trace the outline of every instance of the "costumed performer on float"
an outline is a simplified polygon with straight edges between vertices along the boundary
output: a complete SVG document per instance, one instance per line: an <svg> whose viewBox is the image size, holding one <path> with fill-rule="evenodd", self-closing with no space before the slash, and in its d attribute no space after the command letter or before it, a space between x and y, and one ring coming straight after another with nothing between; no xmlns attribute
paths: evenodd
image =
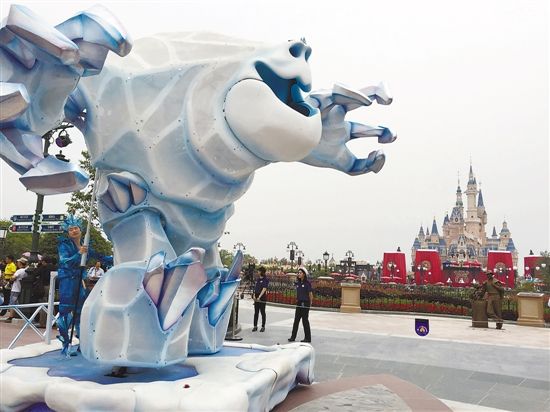
<svg viewBox="0 0 550 412"><path fill-rule="evenodd" d="M57 322L60 335L56 336L63 344L62 354L67 355L72 338L72 329L74 328L76 332L76 336L79 337L80 316L83 304L86 297L86 289L84 284L84 280L87 275L86 267L81 265L81 259L83 254L101 261L108 264L112 257L105 257L97 253L83 242L82 237L82 220L72 215L68 215L63 224L65 234L58 237L58 247L59 263L58 268L59 290L59 314Z"/></svg>

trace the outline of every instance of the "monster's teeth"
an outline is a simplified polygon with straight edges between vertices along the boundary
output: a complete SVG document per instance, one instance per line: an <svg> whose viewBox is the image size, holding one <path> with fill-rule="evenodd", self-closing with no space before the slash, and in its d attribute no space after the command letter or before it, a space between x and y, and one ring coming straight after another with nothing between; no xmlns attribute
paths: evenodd
<svg viewBox="0 0 550 412"><path fill-rule="evenodd" d="M130 207L131 201L129 187L123 183L113 178L109 178L109 186L108 190L114 203L119 212L124 212Z"/></svg>

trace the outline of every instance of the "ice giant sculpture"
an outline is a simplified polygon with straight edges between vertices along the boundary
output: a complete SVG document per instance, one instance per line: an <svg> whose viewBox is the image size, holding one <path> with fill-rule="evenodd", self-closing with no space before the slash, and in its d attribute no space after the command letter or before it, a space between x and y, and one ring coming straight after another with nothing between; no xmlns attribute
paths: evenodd
<svg viewBox="0 0 550 412"><path fill-rule="evenodd" d="M228 321L232 296L238 284L242 256L238 255L231 270L223 269L216 246L236 201L247 191L256 170L276 161L298 161L320 167L328 167L353 175L380 171L386 159L381 151L374 151L365 159L357 159L345 145L352 138L377 137L379 143L392 143L396 137L389 129L345 121L347 112L372 103L390 104L392 99L384 85L356 90L337 84L330 90L311 92L310 49L305 40L289 41L274 46L208 33L172 33L140 39L134 45L118 20L99 5L51 28L28 9L13 5L0 33L1 89L1 157L23 176L19 179L29 190L47 195L81 189L86 183L86 176L73 165L41 154L41 135L66 119L82 130L93 163L98 169L98 201L102 225L114 244L115 265L93 290L83 309L81 324L81 351L88 360L122 366L162 366L182 361L190 354L214 353L221 348Z"/></svg>

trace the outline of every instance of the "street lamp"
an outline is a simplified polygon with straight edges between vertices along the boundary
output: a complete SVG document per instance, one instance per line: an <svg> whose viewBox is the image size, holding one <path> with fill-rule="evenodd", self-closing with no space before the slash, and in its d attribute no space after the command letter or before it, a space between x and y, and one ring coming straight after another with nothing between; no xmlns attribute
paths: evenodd
<svg viewBox="0 0 550 412"><path fill-rule="evenodd" d="M298 245L293 241L291 241L287 246L287 250L289 251L291 264L291 270L292 270L295 257L296 250L298 249Z"/></svg>
<svg viewBox="0 0 550 412"><path fill-rule="evenodd" d="M327 267L328 261L330 256L327 250L323 253L323 257L325 269L325 274L328 274Z"/></svg>
<svg viewBox="0 0 550 412"><path fill-rule="evenodd" d="M393 261L390 261L388 264L389 270L390 268L390 272L391 280L389 281L393 282L394 274L394 272L397 266Z"/></svg>
<svg viewBox="0 0 550 412"><path fill-rule="evenodd" d="M424 271L427 270L427 266L424 265L426 264L421 264L417 266L417 269L420 273L420 284L423 285L424 283Z"/></svg>
<svg viewBox="0 0 550 412"><path fill-rule="evenodd" d="M241 251L247 250L244 244L240 242L239 242L233 246L234 252Z"/></svg>
<svg viewBox="0 0 550 412"><path fill-rule="evenodd" d="M354 256L354 253L350 250L348 250L345 255L347 257L348 269L348 274L351 274L351 267Z"/></svg>
<svg viewBox="0 0 550 412"><path fill-rule="evenodd" d="M304 254L301 250L297 250L296 253L298 267L302 265L302 261L304 256Z"/></svg>

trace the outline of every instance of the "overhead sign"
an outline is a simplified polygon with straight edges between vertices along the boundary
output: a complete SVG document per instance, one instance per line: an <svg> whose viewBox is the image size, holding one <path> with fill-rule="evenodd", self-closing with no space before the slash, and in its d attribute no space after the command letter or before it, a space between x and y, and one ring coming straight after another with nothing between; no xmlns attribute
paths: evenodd
<svg viewBox="0 0 550 412"><path fill-rule="evenodd" d="M64 214L42 214L41 216L41 220L44 222L55 222L64 221L66 217L66 215Z"/></svg>
<svg viewBox="0 0 550 412"><path fill-rule="evenodd" d="M41 225L40 226L40 232L45 233L60 233L64 232L63 227L62 225L58 224L43 224Z"/></svg>
<svg viewBox="0 0 550 412"><path fill-rule="evenodd" d="M12 233L32 233L33 229L33 225L12 225L11 227L10 225L9 231Z"/></svg>
<svg viewBox="0 0 550 412"><path fill-rule="evenodd" d="M11 216L10 220L13 222L32 222L34 219L34 215L30 214L32 215L15 215Z"/></svg>

